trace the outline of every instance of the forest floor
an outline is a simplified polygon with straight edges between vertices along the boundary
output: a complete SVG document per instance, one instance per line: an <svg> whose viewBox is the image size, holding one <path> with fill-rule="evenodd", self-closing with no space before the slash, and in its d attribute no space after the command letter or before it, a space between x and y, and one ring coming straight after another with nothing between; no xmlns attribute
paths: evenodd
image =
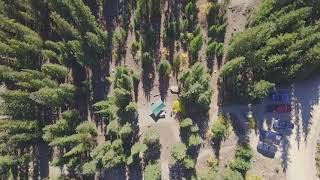
<svg viewBox="0 0 320 180"><path fill-rule="evenodd" d="M294 111L287 117L281 115L269 114L264 113L264 106L267 102L257 105L254 110L254 114L261 124L260 128L266 127L270 119L283 118L290 118L295 122L295 128L292 135L284 139L275 158L271 159L263 156L255 150L260 136L253 131L250 135L250 144L255 153L252 162L252 167L248 172L248 174L258 175L264 179L283 179L294 180L309 179L311 180L316 179L315 159L314 161L317 140L320 129L320 111L319 98L320 76L319 78L296 84L295 88L292 88L292 103ZM179 133L180 129L178 120L171 115L172 111L172 104L179 96L168 92L165 100L167 113L165 118L155 120L150 116L151 112L151 104L160 100L159 81L158 73L155 73L154 82L150 92L146 93L142 82L140 81L137 101L138 107L140 135L143 137L143 133L149 128L155 128L159 130L160 134L161 154L160 158L162 174L162 179L166 180L170 179L169 167L170 165L170 154L169 149L171 145L181 141ZM249 13L260 4L260 0L230 0L227 11L227 21L228 25L226 31L224 49L227 49L230 39L237 33L245 30ZM218 102L218 85L217 85L219 70L216 62L211 77L211 81L214 92L209 113L209 128L220 113L233 113L240 121L244 121L243 114L247 113L247 106L239 106L219 107ZM219 153L220 162L219 169L222 172L233 158L236 147L238 145L239 135L235 133L231 133L229 137L222 143ZM206 171L208 168L206 162L210 156L214 156L215 152L211 146L209 140L204 139L199 152L195 169L199 172ZM135 34L129 32L127 40L126 53L124 65L137 71L142 72L141 65L135 61L131 54L130 49L132 43L135 39ZM199 9L198 17L200 26L205 39L207 40L207 30L206 19L203 8L207 0L198 0L197 5ZM202 63L206 63L205 55L207 41L200 51L199 58ZM169 87L178 85L176 77L172 75L169 81ZM162 13L161 24L161 34L163 29L163 25L164 13ZM312 94L304 90L306 89L312 90ZM160 42L159 49L163 46Z"/></svg>

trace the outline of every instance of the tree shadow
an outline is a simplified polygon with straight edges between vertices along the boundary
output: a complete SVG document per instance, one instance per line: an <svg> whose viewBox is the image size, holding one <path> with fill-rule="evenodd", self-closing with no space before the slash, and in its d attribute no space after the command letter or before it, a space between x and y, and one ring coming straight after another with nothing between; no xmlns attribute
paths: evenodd
<svg viewBox="0 0 320 180"><path fill-rule="evenodd" d="M119 7L120 6L119 13L120 15L118 16L119 20L118 18L119 23L123 28L126 32L128 32L130 28L130 21L131 15L130 6L131 0L122 0L124 1L120 1ZM133 7L132 9L134 9Z"/></svg>
<svg viewBox="0 0 320 180"><path fill-rule="evenodd" d="M248 144L250 139L249 136L250 130L248 122L245 118L237 114L229 113L227 115L231 121L231 124L233 128L235 134L238 138L238 144Z"/></svg>
<svg viewBox="0 0 320 180"><path fill-rule="evenodd" d="M47 143L41 141L41 142L38 143L39 159L39 168L40 178L43 179L49 176L49 159L50 155L49 146Z"/></svg>
<svg viewBox="0 0 320 180"><path fill-rule="evenodd" d="M315 105L319 104L319 102L320 80L319 75L308 80L298 83L293 86L294 90L293 92L296 99L296 101L293 105L293 109L294 108L299 111L299 115L301 119L302 124L302 132L304 136L304 140L306 141L310 131L310 127L312 124L312 120L311 122L312 116L311 112L312 113ZM307 91L305 90L308 89Z"/></svg>
<svg viewBox="0 0 320 180"><path fill-rule="evenodd" d="M139 90L139 85L140 81L134 82L136 81L133 82L134 96L135 102L138 102Z"/></svg>
<svg viewBox="0 0 320 180"><path fill-rule="evenodd" d="M156 160L160 159L161 151L161 145L157 146L148 147L148 150L145 152L144 157L144 164L149 164L151 162L158 161Z"/></svg>
<svg viewBox="0 0 320 180"><path fill-rule="evenodd" d="M176 163L176 164L170 166L169 169L169 174L170 180L182 180L182 178L184 175L183 170L181 166L178 166L180 165Z"/></svg>
<svg viewBox="0 0 320 180"><path fill-rule="evenodd" d="M282 150L281 151L281 155L280 160L281 158L281 164L283 168L283 172L287 172L286 171L288 167L288 163L290 160L288 151L290 148L291 147L290 142L287 136L283 136L282 143L280 146Z"/></svg>
<svg viewBox="0 0 320 180"><path fill-rule="evenodd" d="M163 75L159 74L159 89L160 95L162 100L165 100L168 95L169 83L170 77L166 75Z"/></svg>
<svg viewBox="0 0 320 180"><path fill-rule="evenodd" d="M143 171L141 163L139 162L140 163L135 163L129 166L128 167L128 179L131 180L139 180L143 179L143 175L142 173Z"/></svg>
<svg viewBox="0 0 320 180"><path fill-rule="evenodd" d="M161 10L159 9L159 12L154 12L154 15L151 15L150 23L153 35L152 48L152 54L154 54L155 58L155 63L158 64L160 60L160 42L161 36L160 38L161 32ZM160 2L161 1L156 1L154 1L159 3L158 7L159 6L160 8Z"/></svg>
<svg viewBox="0 0 320 180"><path fill-rule="evenodd" d="M214 66L214 57L210 56L207 55L207 67L208 69L210 74L212 74Z"/></svg>
<svg viewBox="0 0 320 180"><path fill-rule="evenodd" d="M148 102L150 101L150 93L153 87L154 81L154 75L155 77L154 71L154 67L151 65L152 66L143 70L142 80L143 84L144 94Z"/></svg>
<svg viewBox="0 0 320 180"><path fill-rule="evenodd" d="M190 113L190 115L189 116L198 127L199 129L199 133L201 137L201 138L205 139L206 137L207 131L208 129L209 115L207 111L203 111L205 112L198 112Z"/></svg>
<svg viewBox="0 0 320 180"><path fill-rule="evenodd" d="M102 175L101 179L104 180L116 179L119 180L126 180L126 169L125 165L120 165L118 166L117 166L113 168L108 169L104 169Z"/></svg>
<svg viewBox="0 0 320 180"><path fill-rule="evenodd" d="M214 153L217 159L220 159L220 152L222 140L218 139L214 139L210 145L211 145L211 147L214 151Z"/></svg>

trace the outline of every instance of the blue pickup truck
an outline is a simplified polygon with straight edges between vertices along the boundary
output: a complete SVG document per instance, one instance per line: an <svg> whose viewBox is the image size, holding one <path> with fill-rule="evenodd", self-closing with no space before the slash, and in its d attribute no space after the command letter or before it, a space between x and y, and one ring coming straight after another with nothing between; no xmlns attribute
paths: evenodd
<svg viewBox="0 0 320 180"><path fill-rule="evenodd" d="M275 155L277 151L277 147L275 145L271 144L269 144L265 142L260 141L257 146L257 151L262 154L268 157L274 158Z"/></svg>
<svg viewBox="0 0 320 180"><path fill-rule="evenodd" d="M282 139L282 135L276 132L261 130L260 133L260 140L265 142L272 143L279 145Z"/></svg>

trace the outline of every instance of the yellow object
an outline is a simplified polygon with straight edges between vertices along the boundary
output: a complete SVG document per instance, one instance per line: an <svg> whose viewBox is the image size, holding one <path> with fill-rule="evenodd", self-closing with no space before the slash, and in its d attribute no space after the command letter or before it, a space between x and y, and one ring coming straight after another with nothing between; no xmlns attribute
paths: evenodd
<svg viewBox="0 0 320 180"><path fill-rule="evenodd" d="M261 180L263 179L259 176L255 175L247 174L245 178L245 180Z"/></svg>
<svg viewBox="0 0 320 180"><path fill-rule="evenodd" d="M180 70L182 71L189 68L189 58L187 53L180 53L179 57L180 55Z"/></svg>
<svg viewBox="0 0 320 180"><path fill-rule="evenodd" d="M179 100L175 100L173 103L173 112L176 113L183 113L184 112L183 108L184 109L180 101Z"/></svg>

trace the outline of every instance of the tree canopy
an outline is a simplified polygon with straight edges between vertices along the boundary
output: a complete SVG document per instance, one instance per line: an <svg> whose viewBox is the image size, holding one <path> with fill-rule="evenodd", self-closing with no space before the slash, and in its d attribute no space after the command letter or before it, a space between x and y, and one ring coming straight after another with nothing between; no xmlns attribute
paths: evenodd
<svg viewBox="0 0 320 180"><path fill-rule="evenodd" d="M275 83L285 83L308 78L312 74L318 69L319 63L317 54L319 54L319 25L318 21L320 16L319 11L320 3L311 0L295 1L285 1L265 0L250 18L249 28L235 36L232 40L227 52L227 62L223 67L220 74L224 81L225 87L229 92L235 96L239 96L244 99L254 101L259 100L267 95L268 90L273 87Z"/></svg>

